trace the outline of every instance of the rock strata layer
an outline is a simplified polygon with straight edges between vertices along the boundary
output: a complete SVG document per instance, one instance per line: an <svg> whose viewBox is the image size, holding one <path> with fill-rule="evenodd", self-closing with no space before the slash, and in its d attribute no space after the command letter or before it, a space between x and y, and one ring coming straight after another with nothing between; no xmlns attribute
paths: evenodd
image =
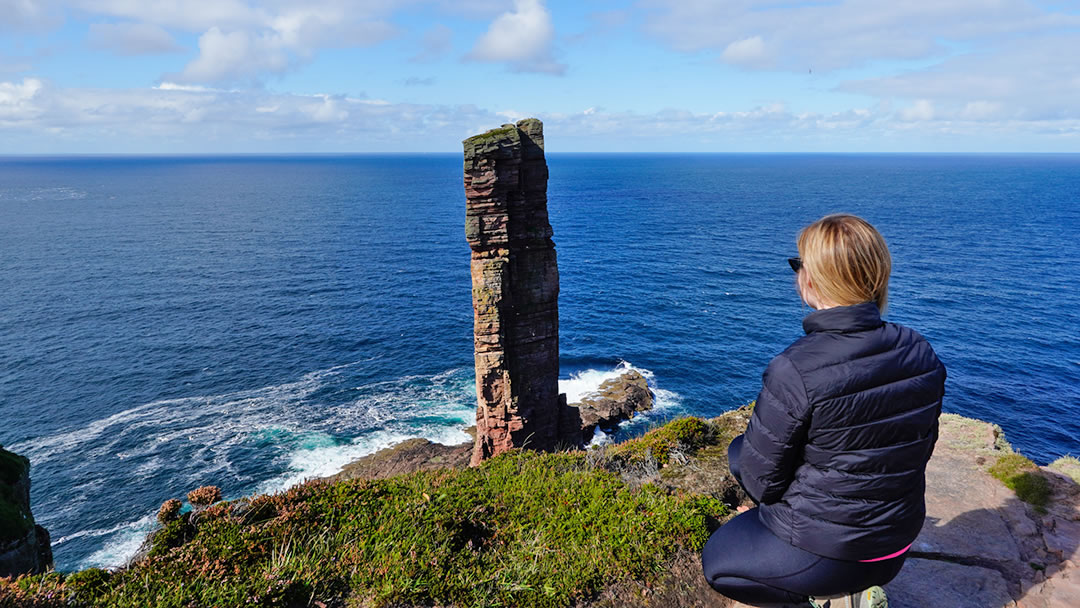
<svg viewBox="0 0 1080 608"><path fill-rule="evenodd" d="M580 421L558 392L558 310L559 278L547 207L547 170L541 121L526 119L464 140L464 185L466 196L466 237L471 249L472 298L474 310L474 351L478 402L476 439L471 460L473 464L516 447L550 450L565 444L580 444Z"/></svg>
<svg viewBox="0 0 1080 608"><path fill-rule="evenodd" d="M30 491L29 462L26 458L0 448L0 577L40 573L52 566L52 557L49 533L41 526L35 524L30 508Z"/></svg>

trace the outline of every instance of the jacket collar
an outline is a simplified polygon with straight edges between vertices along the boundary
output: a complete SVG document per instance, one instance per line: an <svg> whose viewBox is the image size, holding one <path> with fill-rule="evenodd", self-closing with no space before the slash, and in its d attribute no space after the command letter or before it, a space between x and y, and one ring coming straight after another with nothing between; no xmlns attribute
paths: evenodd
<svg viewBox="0 0 1080 608"><path fill-rule="evenodd" d="M861 331L878 328L883 325L877 305L873 302L865 302L856 305L837 307L812 312L803 319L803 329L808 334L819 331L845 333Z"/></svg>

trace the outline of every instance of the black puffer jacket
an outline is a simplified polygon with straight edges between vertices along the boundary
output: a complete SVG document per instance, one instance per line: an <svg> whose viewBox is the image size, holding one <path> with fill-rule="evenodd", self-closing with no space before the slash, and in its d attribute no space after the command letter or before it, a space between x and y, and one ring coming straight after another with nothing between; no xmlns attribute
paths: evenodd
<svg viewBox="0 0 1080 608"><path fill-rule="evenodd" d="M874 302L814 311L802 321L807 334L771 361L763 376L763 386L745 436L738 464L744 486L760 504L759 518L774 534L795 546L819 555L844 560L874 559L897 551L914 541L925 519L925 468L936 442L946 371L927 341L916 331L883 321Z"/></svg>

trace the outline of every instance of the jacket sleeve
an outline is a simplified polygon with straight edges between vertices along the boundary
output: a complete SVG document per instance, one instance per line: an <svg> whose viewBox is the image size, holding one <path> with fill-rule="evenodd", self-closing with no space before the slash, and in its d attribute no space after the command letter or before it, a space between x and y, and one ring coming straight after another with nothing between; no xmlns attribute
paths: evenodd
<svg viewBox="0 0 1080 608"><path fill-rule="evenodd" d="M932 457L936 443L939 437L939 420L945 393L945 383L947 371L943 363L938 360L938 365L941 371L941 384L939 393L938 404L935 419L932 426L932 438L930 444L930 448L927 455L927 462Z"/></svg>
<svg viewBox="0 0 1080 608"><path fill-rule="evenodd" d="M806 392L801 376L787 357L782 354L772 360L763 374L763 385L744 436L739 462L741 481L754 500L767 504L779 501L792 480L796 469L802 461L810 415L810 409Z"/></svg>

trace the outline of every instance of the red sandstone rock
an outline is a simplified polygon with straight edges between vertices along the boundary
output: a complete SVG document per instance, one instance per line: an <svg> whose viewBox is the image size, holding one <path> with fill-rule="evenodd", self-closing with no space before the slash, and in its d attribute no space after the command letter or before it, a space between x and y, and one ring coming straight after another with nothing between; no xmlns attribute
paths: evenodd
<svg viewBox="0 0 1080 608"><path fill-rule="evenodd" d="M477 431L471 464L516 447L550 450L563 443L580 444L580 424L558 392L558 308L559 278L546 197L548 172L544 156L542 122L530 118L464 140L464 185L466 196L466 237L472 251L471 261L476 381L478 398Z"/></svg>

